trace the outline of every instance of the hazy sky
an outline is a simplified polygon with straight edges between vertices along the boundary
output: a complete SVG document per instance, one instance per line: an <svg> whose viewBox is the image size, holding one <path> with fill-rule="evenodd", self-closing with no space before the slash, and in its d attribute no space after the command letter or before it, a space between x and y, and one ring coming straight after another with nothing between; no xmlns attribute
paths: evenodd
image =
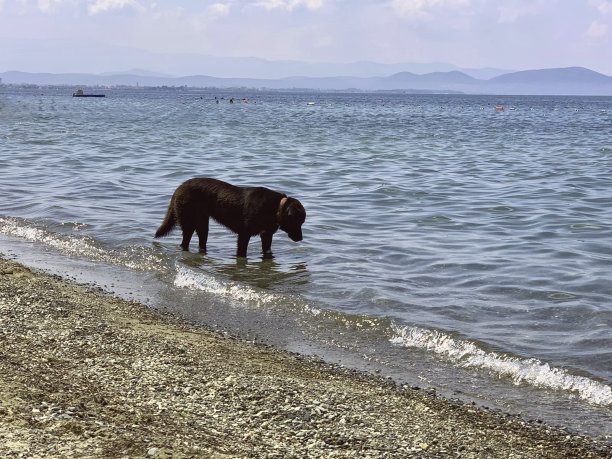
<svg viewBox="0 0 612 459"><path fill-rule="evenodd" d="M278 0L0 0L0 40L7 38L91 40L110 44L134 47L152 51L198 53L222 56L338 62L369 60L380 62L445 62L465 67L494 67L518 70L549 67L584 66L612 76L612 0Z"/></svg>

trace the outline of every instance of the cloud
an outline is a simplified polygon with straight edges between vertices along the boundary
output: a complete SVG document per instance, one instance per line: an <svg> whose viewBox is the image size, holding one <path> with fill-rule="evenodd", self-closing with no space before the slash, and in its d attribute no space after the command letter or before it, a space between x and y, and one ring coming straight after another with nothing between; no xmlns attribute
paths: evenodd
<svg viewBox="0 0 612 459"><path fill-rule="evenodd" d="M499 7L499 14L498 23L513 23L523 16L533 16L541 13L555 4L555 0L525 0L513 3L507 3Z"/></svg>
<svg viewBox="0 0 612 459"><path fill-rule="evenodd" d="M55 5L59 5L61 2L61 0L38 0L37 5L39 9L42 13L47 13L51 11Z"/></svg>
<svg viewBox="0 0 612 459"><path fill-rule="evenodd" d="M90 15L95 15L101 13L107 12L113 10L118 10L126 8L132 8L140 11L145 9L135 0L96 0L88 4L88 11ZM41 0L44 1L50 1L48 0Z"/></svg>
<svg viewBox="0 0 612 459"><path fill-rule="evenodd" d="M519 17L525 14L524 9L519 8L511 6L502 6L499 11L499 15L498 22L501 23L512 23L516 21Z"/></svg>
<svg viewBox="0 0 612 459"><path fill-rule="evenodd" d="M596 39L604 37L607 33L608 29L608 26L596 20L596 21L592 22L589 28L586 33L588 37Z"/></svg>
<svg viewBox="0 0 612 459"><path fill-rule="evenodd" d="M590 6L597 9L601 14L612 14L612 1L604 0L590 0L589 3Z"/></svg>
<svg viewBox="0 0 612 459"><path fill-rule="evenodd" d="M300 7L304 7L309 10L315 10L320 9L326 4L324 3L329 3L334 0L262 0L255 3L255 6L262 7L269 11L276 9L280 9L288 11L291 11L296 8Z"/></svg>
<svg viewBox="0 0 612 459"><path fill-rule="evenodd" d="M391 0L391 8L398 14L403 17L426 17L430 15L430 13L436 10L465 8L471 6L471 0Z"/></svg>
<svg viewBox="0 0 612 459"><path fill-rule="evenodd" d="M592 8L596 9L599 13L599 17L592 22L591 23L585 34L588 37L590 45L600 45L605 42L609 30L612 25L612 1L604 0L589 0L588 4Z"/></svg>
<svg viewBox="0 0 612 459"><path fill-rule="evenodd" d="M216 16L224 16L230 13L230 6L229 4L221 3L215 3L211 5L208 8L209 13Z"/></svg>

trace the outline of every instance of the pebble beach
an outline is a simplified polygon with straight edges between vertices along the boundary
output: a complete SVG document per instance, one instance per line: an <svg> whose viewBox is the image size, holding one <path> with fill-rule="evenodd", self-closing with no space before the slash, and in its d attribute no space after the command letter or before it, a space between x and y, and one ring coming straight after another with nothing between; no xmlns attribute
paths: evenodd
<svg viewBox="0 0 612 459"><path fill-rule="evenodd" d="M283 352L215 333L150 309L141 304L117 299L89 286L77 285L0 257L0 457L241 457L274 458L368 457L563 458L612 457L612 448L602 439L590 439L544 423L437 397L434 391L397 384L307 357Z"/></svg>

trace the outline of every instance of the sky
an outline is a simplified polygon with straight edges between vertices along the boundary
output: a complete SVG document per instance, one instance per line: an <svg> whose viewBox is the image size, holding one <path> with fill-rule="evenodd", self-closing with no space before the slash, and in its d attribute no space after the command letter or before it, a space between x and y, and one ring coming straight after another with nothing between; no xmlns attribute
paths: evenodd
<svg viewBox="0 0 612 459"><path fill-rule="evenodd" d="M492 67L517 70L558 67L581 66L612 76L612 0L275 0L0 0L0 41L10 39L87 41L166 53L194 53L225 57L257 57L272 60L298 60L310 62L339 62L372 61L384 63L411 62L445 62L465 68Z"/></svg>

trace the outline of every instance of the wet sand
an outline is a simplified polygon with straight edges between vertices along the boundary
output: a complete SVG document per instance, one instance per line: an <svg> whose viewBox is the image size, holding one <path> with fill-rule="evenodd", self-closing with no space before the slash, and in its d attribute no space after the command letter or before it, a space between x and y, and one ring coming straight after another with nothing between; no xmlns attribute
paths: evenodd
<svg viewBox="0 0 612 459"><path fill-rule="evenodd" d="M140 304L109 297L89 287L71 284L57 277L30 270L11 261L0 258L0 456L123 457L361 457L539 457L612 457L611 446L539 423L437 397L432 392L403 386L308 358L229 338L156 312Z"/></svg>

